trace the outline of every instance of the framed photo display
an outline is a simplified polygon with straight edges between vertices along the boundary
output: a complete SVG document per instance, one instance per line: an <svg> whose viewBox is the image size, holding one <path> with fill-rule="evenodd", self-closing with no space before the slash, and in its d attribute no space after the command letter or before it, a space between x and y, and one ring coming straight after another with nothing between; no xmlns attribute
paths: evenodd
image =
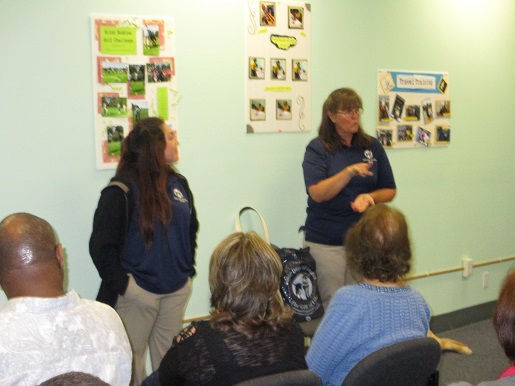
<svg viewBox="0 0 515 386"><path fill-rule="evenodd" d="M451 111L449 73L427 72L419 72L384 70L378 70L378 102L376 136L385 148L411 148L415 147L428 148L435 146L444 146L449 145L451 132L450 123Z"/></svg>
<svg viewBox="0 0 515 386"><path fill-rule="evenodd" d="M276 132L294 132L309 131L311 122L310 36L311 6L306 3L299 3L247 0L246 31L246 98L245 105L247 133Z"/></svg>
<svg viewBox="0 0 515 386"><path fill-rule="evenodd" d="M120 157L121 143L139 120L151 116L159 116L174 130L178 130L178 111L177 106L180 98L177 90L175 64L175 28L174 19L169 17L146 17L94 15L91 20L92 28L93 86L95 129L96 163L98 169L111 169L116 167Z"/></svg>

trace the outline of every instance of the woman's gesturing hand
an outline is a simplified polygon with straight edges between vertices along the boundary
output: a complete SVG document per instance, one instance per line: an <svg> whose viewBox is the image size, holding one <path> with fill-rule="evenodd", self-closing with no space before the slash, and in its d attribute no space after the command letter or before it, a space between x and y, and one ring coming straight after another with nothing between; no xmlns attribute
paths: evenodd
<svg viewBox="0 0 515 386"><path fill-rule="evenodd" d="M363 177L372 176L373 174L370 170L370 169L373 164L372 162L364 162L360 163L352 164L351 168L353 175Z"/></svg>
<svg viewBox="0 0 515 386"><path fill-rule="evenodd" d="M351 202L351 208L356 212L361 213L365 211L369 206L372 206L376 204L370 194L359 194L353 202Z"/></svg>

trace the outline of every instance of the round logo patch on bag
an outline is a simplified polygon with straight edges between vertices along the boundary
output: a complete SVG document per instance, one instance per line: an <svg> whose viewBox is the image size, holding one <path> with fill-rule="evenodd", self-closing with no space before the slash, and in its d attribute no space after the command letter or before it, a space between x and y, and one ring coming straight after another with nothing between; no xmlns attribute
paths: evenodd
<svg viewBox="0 0 515 386"><path fill-rule="evenodd" d="M296 321L307 321L317 317L317 312L321 306L321 303L317 289L316 274L308 265L298 261L291 261L285 264L282 282L282 290L286 303L290 305L294 312Z"/></svg>

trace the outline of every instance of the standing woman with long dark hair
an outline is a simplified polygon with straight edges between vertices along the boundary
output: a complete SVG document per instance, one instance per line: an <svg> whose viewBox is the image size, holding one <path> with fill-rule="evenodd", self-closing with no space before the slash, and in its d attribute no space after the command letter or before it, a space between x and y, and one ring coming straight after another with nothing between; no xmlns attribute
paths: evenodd
<svg viewBox="0 0 515 386"><path fill-rule="evenodd" d="M132 384L139 385L145 378L146 349L148 344L153 371L158 368L162 358L170 346L174 337L181 329L185 310L191 291L191 278L195 275L194 261L198 223L192 195L186 179L170 166L178 160L178 141L175 132L170 129L162 119L153 117L141 120L123 142L121 158L115 176L102 192L94 218L93 229L89 244L90 254L102 280L97 299L114 307L125 325L133 351L134 364Z"/></svg>

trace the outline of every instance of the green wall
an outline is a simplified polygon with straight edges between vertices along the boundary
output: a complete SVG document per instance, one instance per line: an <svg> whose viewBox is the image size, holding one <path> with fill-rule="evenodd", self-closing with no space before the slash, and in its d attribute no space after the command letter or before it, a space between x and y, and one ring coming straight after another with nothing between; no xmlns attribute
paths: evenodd
<svg viewBox="0 0 515 386"><path fill-rule="evenodd" d="M68 282L85 298L95 298L99 278L87 251L93 213L101 190L114 172L95 169L90 15L96 14L176 17L176 28L178 85L183 97L179 109L182 162L177 168L187 176L194 192L201 225L197 260L198 272L186 317L206 315L209 307L207 270L210 254L217 242L233 230L237 211L248 204L258 209L266 219L275 245L299 247L302 239L296 230L304 222L306 201L301 166L305 146L316 133L323 101L333 89L350 85L364 98L365 111L363 122L367 132L374 133L378 69L449 72L452 85L452 140L449 147L430 149L388 149L398 185L398 194L393 204L405 212L411 227L415 258L412 275L458 267L464 255L477 263L515 255L515 167L514 136L515 108L515 2L511 0L348 0L312 0L311 57L312 100L312 132L304 133L245 135L244 99L245 59L244 34L246 2L235 0L109 0L72 1L68 0L0 0L0 150L1 218L13 212L27 211L45 218L54 225L67 253ZM437 315L496 299L501 279L513 261L477 268L471 277L463 279L460 272L413 280ZM483 271L490 272L490 286L483 290L481 280ZM246 227L259 229L256 220L245 220Z"/></svg>

